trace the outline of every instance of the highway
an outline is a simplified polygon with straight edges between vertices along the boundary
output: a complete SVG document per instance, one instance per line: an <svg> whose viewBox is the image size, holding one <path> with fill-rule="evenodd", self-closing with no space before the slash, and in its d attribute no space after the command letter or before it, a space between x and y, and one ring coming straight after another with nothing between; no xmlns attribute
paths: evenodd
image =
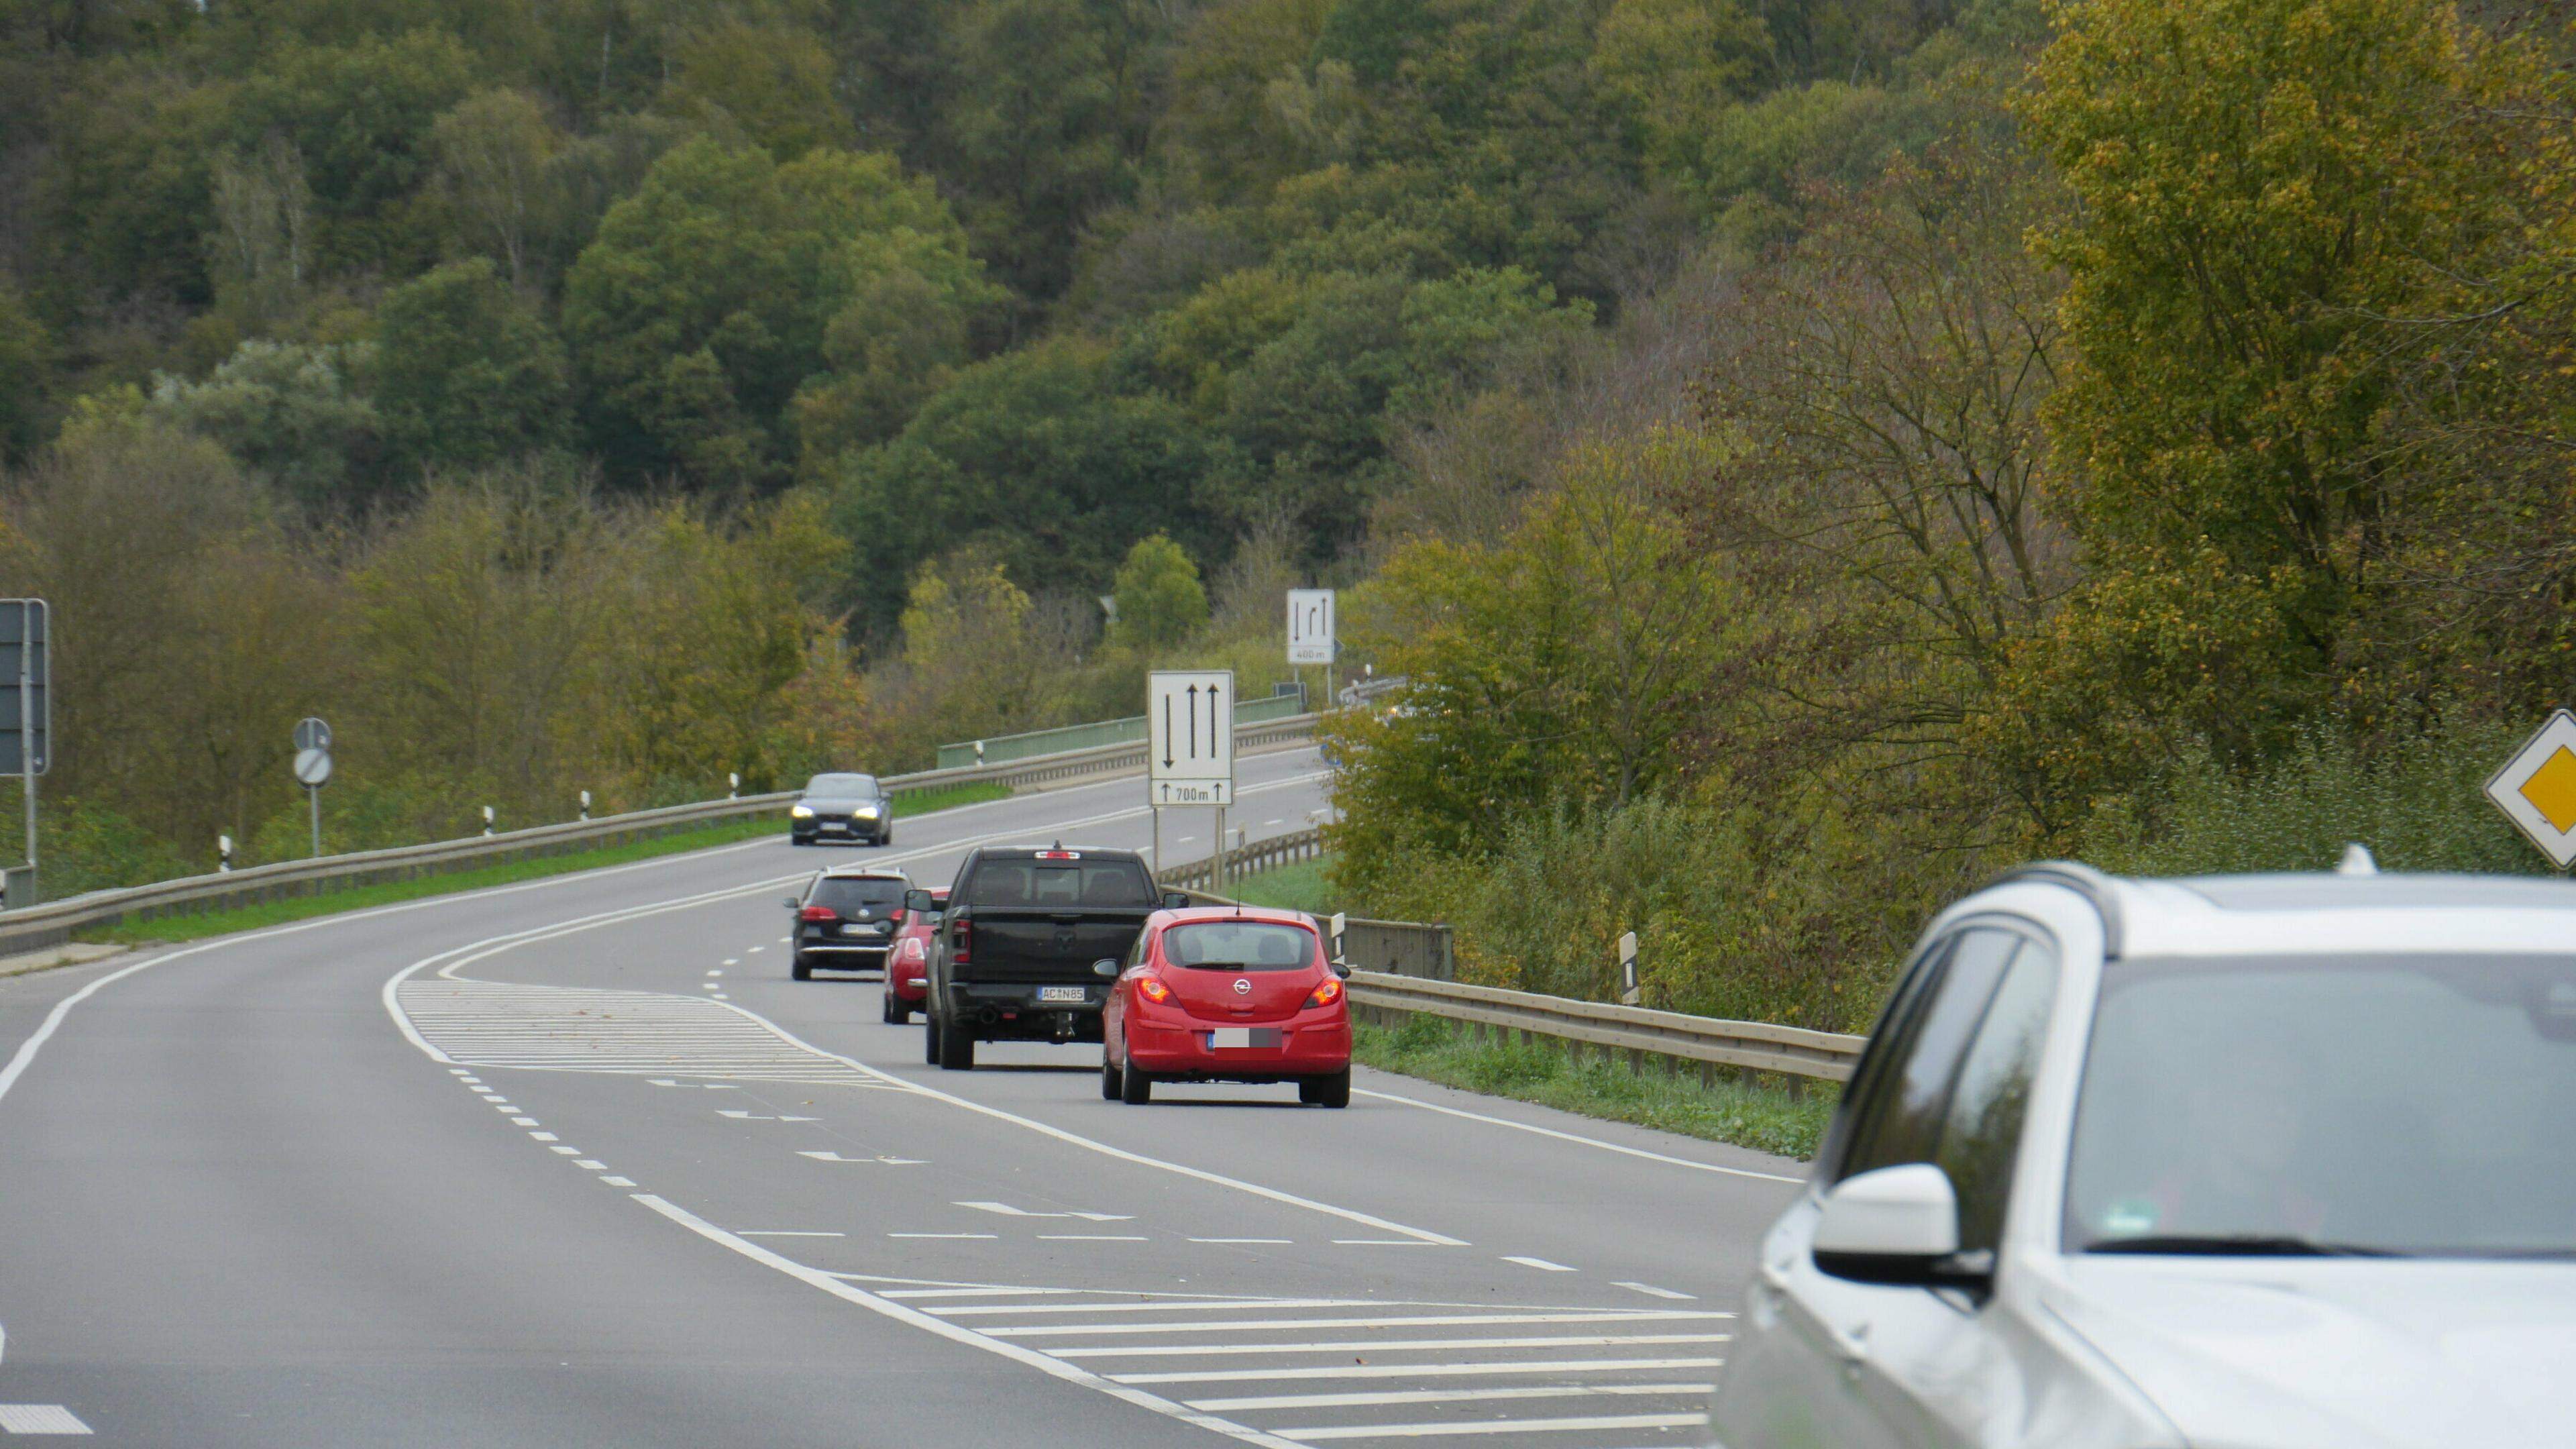
<svg viewBox="0 0 2576 1449"><path fill-rule="evenodd" d="M987 1045L973 1074L924 1067L921 1028L882 1025L875 979L788 980L782 895L813 868L868 859L941 885L971 842L1144 845L1143 782L1130 777L907 819L889 849L796 850L779 838L373 910L0 982L0 1429L134 1445L1119 1446L1507 1443L1567 1447L1695 1443L1757 1237L1797 1188L1800 1164L1366 1072L1347 1112L1297 1107L1293 1087L1165 1086L1147 1109L1100 1100L1096 1046ZM1307 748L1245 758L1235 819L1257 837L1303 827L1324 801L1321 764ZM1205 853L1208 818L1198 811L1166 820L1170 859Z"/></svg>

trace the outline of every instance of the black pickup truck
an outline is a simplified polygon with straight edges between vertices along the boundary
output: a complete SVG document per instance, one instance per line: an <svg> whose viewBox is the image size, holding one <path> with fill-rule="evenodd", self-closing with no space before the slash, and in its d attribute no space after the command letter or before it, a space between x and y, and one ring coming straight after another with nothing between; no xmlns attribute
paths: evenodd
<svg viewBox="0 0 2576 1449"><path fill-rule="evenodd" d="M978 848L969 853L956 874L927 971L925 1060L951 1070L972 1070L978 1040L1101 1041L1101 1015L1110 983L1094 967L1125 958L1148 917L1159 908L1189 904L1186 895L1160 893L1143 859L1136 851L1052 848ZM931 909L927 899L907 907Z"/></svg>

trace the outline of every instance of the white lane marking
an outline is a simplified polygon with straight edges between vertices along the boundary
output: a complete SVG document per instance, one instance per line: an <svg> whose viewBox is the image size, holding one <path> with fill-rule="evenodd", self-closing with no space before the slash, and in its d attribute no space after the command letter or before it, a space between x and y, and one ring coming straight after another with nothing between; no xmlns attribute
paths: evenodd
<svg viewBox="0 0 2576 1449"><path fill-rule="evenodd" d="M1295 1449L1296 1442L1195 1410L1168 1399L1127 1386L1020 1345L1003 1342L846 1283L717 1227L658 1197L637 1193L632 1199L715 1243L837 1298L958 1343L980 1349L1144 1409L1246 1443L1262 1445L1269 1449Z"/></svg>
<svg viewBox="0 0 2576 1449"><path fill-rule="evenodd" d="M1543 1271L1554 1272L1573 1272L1578 1271L1572 1267L1541 1258L1528 1256L1506 1255L1504 1261Z"/></svg>
<svg viewBox="0 0 2576 1449"><path fill-rule="evenodd" d="M710 968L706 974L711 977L720 977L725 974L723 970L719 968Z"/></svg>
<svg viewBox="0 0 2576 1449"><path fill-rule="evenodd" d="M580 1149L564 1145L554 1145L548 1150L559 1155L579 1157Z"/></svg>
<svg viewBox="0 0 2576 1449"><path fill-rule="evenodd" d="M516 1116L511 1119L513 1125L528 1128L533 1128L540 1125L539 1119L522 1116Z"/></svg>
<svg viewBox="0 0 2576 1449"><path fill-rule="evenodd" d="M598 1180L605 1184L621 1188L631 1188L637 1185L633 1180L622 1176L604 1176Z"/></svg>
<svg viewBox="0 0 2576 1449"><path fill-rule="evenodd" d="M929 1310L953 1317L966 1315L1138 1312L1231 1311L1251 1309L1330 1308L1382 1306L1378 1299L1316 1298L1220 1297L1196 1300L1170 1300L1114 1304L1082 1303L1016 1304L946 1308Z"/></svg>
<svg viewBox="0 0 2576 1449"><path fill-rule="evenodd" d="M999 1215L1029 1218L1077 1218L1097 1222L1130 1221L1134 1215L1116 1214L1078 1210L1054 1211L1039 1211L1025 1210L1006 1203L986 1200L956 1201L955 1206L975 1209Z"/></svg>
<svg viewBox="0 0 2576 1449"><path fill-rule="evenodd" d="M804 1230L734 1230L742 1237L844 1238L846 1233L838 1231Z"/></svg>
<svg viewBox="0 0 2576 1449"><path fill-rule="evenodd" d="M1696 1301L1696 1296L1678 1291L1633 1281L1614 1281L1613 1285L1661 1299L1680 1301Z"/></svg>
<svg viewBox="0 0 2576 1449"><path fill-rule="evenodd" d="M885 1155L870 1157L846 1157L833 1150L801 1150L797 1155L819 1161L837 1163L895 1165L924 1165L926 1160L908 1159Z"/></svg>
<svg viewBox="0 0 2576 1449"><path fill-rule="evenodd" d="M464 1081L472 1082L478 1080L465 1069L461 1068L450 1068L450 1074Z"/></svg>
<svg viewBox="0 0 2576 1449"><path fill-rule="evenodd" d="M1408 1097L1366 1089L1356 1089L1354 1094L1411 1106L1446 1115L1522 1131L1652 1161L1718 1174L1802 1185L1809 1179L1717 1165L1673 1156L1492 1115L1473 1112Z"/></svg>
<svg viewBox="0 0 2576 1449"><path fill-rule="evenodd" d="M590 1171L605 1171L605 1163L592 1159L580 1159L572 1165Z"/></svg>
<svg viewBox="0 0 2576 1449"><path fill-rule="evenodd" d="M813 1116L775 1115L755 1114L746 1109L717 1109L717 1115L730 1119L749 1121L773 1121L791 1123L801 1123L823 1120Z"/></svg>
<svg viewBox="0 0 2576 1449"><path fill-rule="evenodd" d="M733 966L739 964L738 958L726 958L724 962L725 966ZM712 972L709 974L717 974Z"/></svg>
<svg viewBox="0 0 2576 1449"><path fill-rule="evenodd" d="M1350 1239L1336 1238L1331 1241L1336 1245L1416 1247L1431 1246L1468 1246L1468 1244L1453 1241L1441 1243L1415 1239Z"/></svg>
<svg viewBox="0 0 2576 1449"><path fill-rule="evenodd" d="M1103 1242L1149 1242L1148 1236L1140 1235L1055 1234L1054 1234L1038 1234L1038 1240L1045 1241Z"/></svg>
<svg viewBox="0 0 2576 1449"><path fill-rule="evenodd" d="M553 1142L558 1140L557 1134L544 1131L533 1131L528 1134L533 1140L544 1142Z"/></svg>
<svg viewBox="0 0 2576 1449"><path fill-rule="evenodd" d="M1302 1368L1283 1368L1255 1365L1239 1370L1196 1370L1110 1375L1115 1381L1140 1385L1257 1380L1269 1381L1335 1379L1495 1376L1716 1368L1724 1360L1712 1357L1574 1360L1548 1359L1527 1361L1438 1364L1360 1364Z"/></svg>
<svg viewBox="0 0 2576 1449"><path fill-rule="evenodd" d="M1708 1344L1732 1341L1732 1334L1653 1334L1645 1335L1577 1335L1210 1345L1166 1343L1058 1349L1055 1356L1069 1359L1151 1355L1160 1358L1325 1353L1364 1353L1374 1351L1445 1351L1463 1349L1610 1347L1643 1345Z"/></svg>
<svg viewBox="0 0 2576 1449"><path fill-rule="evenodd" d="M937 1298L983 1297L1052 1294L1068 1294L1080 1291L1071 1289L988 1286L971 1286L896 1290L884 1291L881 1296L903 1300ZM867 1275L841 1274L840 1276L856 1279Z"/></svg>
<svg viewBox="0 0 2576 1449"><path fill-rule="evenodd" d="M1598 1396L1664 1396L1703 1395L1714 1391L1712 1383L1668 1383L1629 1385L1557 1385L1479 1389L1391 1391L1263 1396L1191 1400L1189 1406L1209 1411L1298 1408L1349 1407L1501 1401Z"/></svg>
<svg viewBox="0 0 2576 1449"><path fill-rule="evenodd" d="M1192 1237L1187 1241L1198 1244L1229 1245L1293 1245L1293 1240L1280 1238L1220 1237Z"/></svg>
<svg viewBox="0 0 2576 1449"><path fill-rule="evenodd" d="M722 993L716 993L710 999L721 1002L730 1001L729 995Z"/></svg>
<svg viewBox="0 0 2576 1449"><path fill-rule="evenodd" d="M764 946L753 946L746 949L749 953L756 954L765 950Z"/></svg>
<svg viewBox="0 0 2576 1449"><path fill-rule="evenodd" d="M89 1435L94 1432L66 1407L58 1404L0 1404L0 1430L12 1435Z"/></svg>
<svg viewBox="0 0 2576 1449"><path fill-rule="evenodd" d="M1698 1427L1709 1423L1706 1413L1574 1417L1540 1419L1383 1424L1282 1429L1279 1435L1301 1443L1387 1437L1441 1437L1467 1435L1596 1432L1605 1430Z"/></svg>
<svg viewBox="0 0 2576 1449"><path fill-rule="evenodd" d="M998 1239L998 1234L959 1232L889 1232L885 1235L891 1239L983 1240Z"/></svg>
<svg viewBox="0 0 2576 1449"><path fill-rule="evenodd" d="M1248 1319L1213 1322L1140 1324L1120 1323L1027 1326L988 1330L996 1336L1019 1337L1124 1334L1171 1334L1228 1331L1266 1331L1298 1329L1627 1322L1730 1319L1731 1313L1684 1310L1584 1310L1542 1313L1412 1315L1375 1318Z"/></svg>
<svg viewBox="0 0 2576 1449"><path fill-rule="evenodd" d="M7 1339L5 1325L0 1325L0 1362L5 1360L6 1343Z"/></svg>

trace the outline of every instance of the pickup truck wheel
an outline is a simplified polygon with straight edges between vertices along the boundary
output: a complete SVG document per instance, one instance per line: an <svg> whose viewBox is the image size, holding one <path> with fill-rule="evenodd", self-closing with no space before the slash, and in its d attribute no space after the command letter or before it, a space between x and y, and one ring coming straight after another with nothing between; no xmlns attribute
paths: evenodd
<svg viewBox="0 0 2576 1449"><path fill-rule="evenodd" d="M1102 1095L1105 1100L1118 1101L1123 1097L1123 1074L1117 1062L1104 1051L1102 1074Z"/></svg>
<svg viewBox="0 0 2576 1449"><path fill-rule="evenodd" d="M925 1010L924 1017L924 1060L926 1065L937 1066L940 1060L941 1031L936 1017Z"/></svg>
<svg viewBox="0 0 2576 1449"><path fill-rule="evenodd" d="M1328 1076L1303 1078L1298 1083L1300 1102L1307 1104L1339 1109L1348 1107L1350 1098L1350 1070L1346 1068L1340 1072Z"/></svg>
<svg viewBox="0 0 2576 1449"><path fill-rule="evenodd" d="M957 1027L947 1027L941 1031L938 1045L939 1065L945 1070L972 1071L975 1065L976 1039L968 1030Z"/></svg>
<svg viewBox="0 0 2576 1449"><path fill-rule="evenodd" d="M1150 1073L1130 1067L1122 1071L1120 1099L1128 1105L1146 1105L1150 1100L1152 1080Z"/></svg>
<svg viewBox="0 0 2576 1449"><path fill-rule="evenodd" d="M792 979L799 981L808 981L812 979L812 967L801 954L792 957L791 972Z"/></svg>
<svg viewBox="0 0 2576 1449"><path fill-rule="evenodd" d="M909 1008L901 1004L898 998L889 992L882 997L881 1015L884 1022L891 1025L903 1025L908 1022L910 1013Z"/></svg>

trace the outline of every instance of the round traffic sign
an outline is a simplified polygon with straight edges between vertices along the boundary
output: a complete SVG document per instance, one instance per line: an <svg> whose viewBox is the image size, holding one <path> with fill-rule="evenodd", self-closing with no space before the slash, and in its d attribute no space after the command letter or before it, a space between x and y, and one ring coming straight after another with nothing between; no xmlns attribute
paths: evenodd
<svg viewBox="0 0 2576 1449"><path fill-rule="evenodd" d="M294 775L299 783L309 788L323 786L332 774L332 757L326 748L305 748L298 751L293 764Z"/></svg>
<svg viewBox="0 0 2576 1449"><path fill-rule="evenodd" d="M330 751L333 742L331 730L327 723L318 717L307 717L296 725L293 732L293 745L299 751L313 750Z"/></svg>

